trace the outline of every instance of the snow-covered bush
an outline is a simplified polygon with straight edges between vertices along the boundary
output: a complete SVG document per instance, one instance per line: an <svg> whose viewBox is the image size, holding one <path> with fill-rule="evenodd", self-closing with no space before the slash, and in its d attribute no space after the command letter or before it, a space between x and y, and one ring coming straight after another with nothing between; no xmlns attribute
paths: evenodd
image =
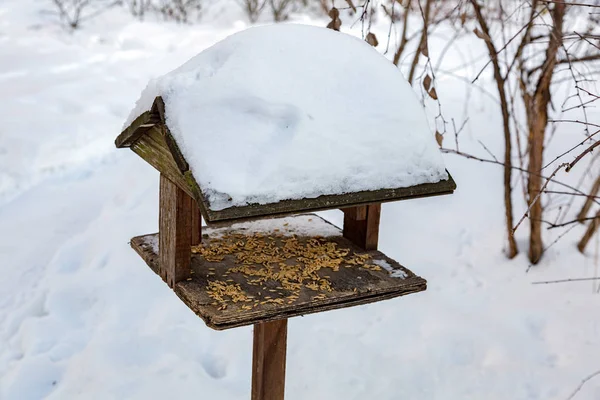
<svg viewBox="0 0 600 400"><path fill-rule="evenodd" d="M81 22L92 17L113 6L120 4L121 0L52 0L52 1L58 12L61 23L70 29L77 29L80 25Z"/></svg>
<svg viewBox="0 0 600 400"><path fill-rule="evenodd" d="M127 0L128 7L131 14L143 20L147 14L154 14L160 16L162 19L172 21L184 23L197 21L200 17L200 13L203 8L203 0Z"/></svg>

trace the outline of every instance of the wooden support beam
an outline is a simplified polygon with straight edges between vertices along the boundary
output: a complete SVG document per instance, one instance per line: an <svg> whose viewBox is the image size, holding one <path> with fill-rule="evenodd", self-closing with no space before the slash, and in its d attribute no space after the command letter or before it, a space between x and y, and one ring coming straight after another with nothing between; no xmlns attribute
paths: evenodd
<svg viewBox="0 0 600 400"><path fill-rule="evenodd" d="M192 244L197 244L201 239L201 221L196 202L186 193L164 175L160 175L159 240L159 274L166 283L171 287L176 283L190 277L191 251Z"/></svg>
<svg viewBox="0 0 600 400"><path fill-rule="evenodd" d="M190 198L192 201L192 209L191 215L192 225L191 227L192 231L191 242L192 246L200 244L202 239L202 219L200 210L195 200Z"/></svg>
<svg viewBox="0 0 600 400"><path fill-rule="evenodd" d="M341 209L344 213L343 236L362 248L366 250L377 250L379 226L381 209L381 203L352 207Z"/></svg>
<svg viewBox="0 0 600 400"><path fill-rule="evenodd" d="M254 325L253 359L252 366L252 383L251 400L284 400L287 335L287 319L275 321L263 323Z"/></svg>

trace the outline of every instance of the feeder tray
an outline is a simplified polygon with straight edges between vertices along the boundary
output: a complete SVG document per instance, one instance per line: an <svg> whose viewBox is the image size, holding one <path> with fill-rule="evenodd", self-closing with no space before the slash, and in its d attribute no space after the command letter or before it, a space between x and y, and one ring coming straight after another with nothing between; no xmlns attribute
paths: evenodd
<svg viewBox="0 0 600 400"><path fill-rule="evenodd" d="M303 284L299 290L284 289L281 281L270 279L260 283L252 283L258 277L237 272L241 266L253 271L266 270L264 265L254 263L250 264L241 261L233 254L228 254L220 261L208 260L200 254L193 254L191 262L192 277L175 284L173 288L178 297L210 327L220 330L369 303L379 301L425 290L427 282L379 251L366 251L342 236L342 231L316 215L308 214L268 221L269 232L256 232L251 228L258 223L227 224L220 228L203 228L202 246L210 246L212 242L225 247L237 242L258 238L272 244L271 249L276 248L277 254L283 254L286 243L294 242L303 248L311 241L324 247L335 248L337 252L347 255L335 271L327 267L319 269L316 273L321 280L326 283L326 289L316 288L313 281L312 289ZM132 238L131 245L153 271L159 274L158 233ZM220 303L209 295L209 282L219 282L224 285L237 285L248 299L243 301ZM296 256L283 262L289 267L301 263ZM307 235L306 231L330 233L327 235ZM351 264L357 260L365 259L365 264ZM272 268L277 271L277 263L272 263Z"/></svg>

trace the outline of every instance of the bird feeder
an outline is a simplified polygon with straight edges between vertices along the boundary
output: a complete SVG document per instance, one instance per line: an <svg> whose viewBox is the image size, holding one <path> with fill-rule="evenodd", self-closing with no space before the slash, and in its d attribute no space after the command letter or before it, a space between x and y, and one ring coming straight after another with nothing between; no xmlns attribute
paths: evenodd
<svg viewBox="0 0 600 400"><path fill-rule="evenodd" d="M160 172L159 233L134 237L130 244L145 262L208 327L221 330L254 324L252 400L284 399L287 318L376 302L426 290L426 281L377 249L381 203L453 193L456 185L443 166L419 102L395 67L364 42L340 33L313 27L285 25L249 29L222 41L173 72L150 83L115 143L118 148L129 148ZM327 76L350 54L357 63L355 76ZM331 224L313 212L339 208L345 213L341 229ZM308 59L331 66L326 72L313 70L301 62ZM357 103L337 105L361 88ZM300 38L314 44L289 46ZM363 62L375 70L365 76ZM394 100L402 105L391 114ZM296 157L307 157L306 163L294 161ZM340 59L322 54L339 53ZM373 130L361 132L362 124ZM351 115L349 122L339 116ZM363 80L354 87L354 78Z"/></svg>

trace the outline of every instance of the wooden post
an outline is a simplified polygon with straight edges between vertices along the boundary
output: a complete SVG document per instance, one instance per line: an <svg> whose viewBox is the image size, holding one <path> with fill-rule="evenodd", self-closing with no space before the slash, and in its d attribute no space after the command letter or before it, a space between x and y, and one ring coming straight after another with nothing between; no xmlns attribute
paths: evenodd
<svg viewBox="0 0 600 400"><path fill-rule="evenodd" d="M381 209L381 203L352 207L341 209L344 213L343 236L366 250L377 250L379 226Z"/></svg>
<svg viewBox="0 0 600 400"><path fill-rule="evenodd" d="M171 288L176 283L191 277L190 263L191 259L191 245L199 243L201 239L201 226L200 215L194 200L165 176L161 173L160 178L159 241L159 264L160 276Z"/></svg>
<svg viewBox="0 0 600 400"><path fill-rule="evenodd" d="M192 204L192 211L191 215L192 227L191 225L192 231L191 242L192 246L200 244L202 239L202 219L199 207L194 200L190 197Z"/></svg>
<svg viewBox="0 0 600 400"><path fill-rule="evenodd" d="M252 383L251 400L284 400L285 378L287 335L287 319L263 323L254 325L254 331L252 373Z"/></svg>

